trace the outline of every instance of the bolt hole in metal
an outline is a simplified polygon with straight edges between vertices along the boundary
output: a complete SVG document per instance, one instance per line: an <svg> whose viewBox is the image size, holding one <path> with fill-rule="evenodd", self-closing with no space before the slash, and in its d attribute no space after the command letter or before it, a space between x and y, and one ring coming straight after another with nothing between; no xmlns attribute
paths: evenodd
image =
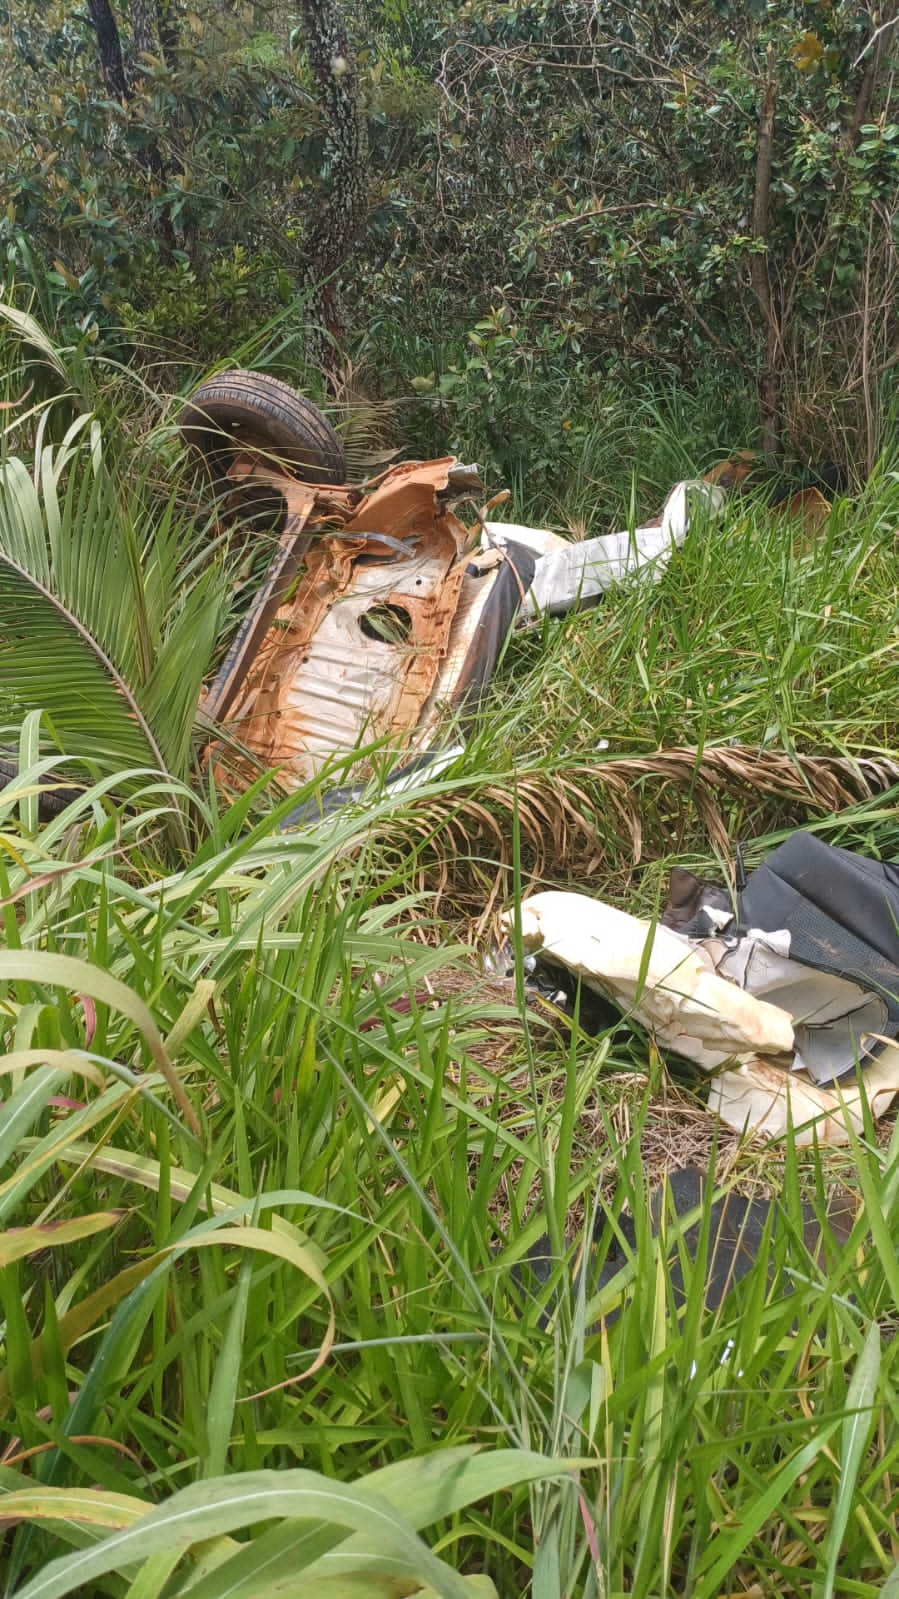
<svg viewBox="0 0 899 1599"><path fill-rule="evenodd" d="M371 607L359 617L359 627L365 637L377 642L394 645L411 643L413 627L412 617L408 611L402 607L391 603L382 603Z"/></svg>

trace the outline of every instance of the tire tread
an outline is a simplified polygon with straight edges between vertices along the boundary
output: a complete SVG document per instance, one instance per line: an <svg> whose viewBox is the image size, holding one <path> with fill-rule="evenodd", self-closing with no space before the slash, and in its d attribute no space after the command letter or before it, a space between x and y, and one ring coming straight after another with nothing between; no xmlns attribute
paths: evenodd
<svg viewBox="0 0 899 1599"><path fill-rule="evenodd" d="M334 484L346 481L346 461L339 437L319 408L280 379L247 370L233 368L207 381L196 390L179 415L179 430L185 443L201 452L215 473L220 473L229 454L227 443L228 430L236 425L259 429L260 443L300 477Z"/></svg>

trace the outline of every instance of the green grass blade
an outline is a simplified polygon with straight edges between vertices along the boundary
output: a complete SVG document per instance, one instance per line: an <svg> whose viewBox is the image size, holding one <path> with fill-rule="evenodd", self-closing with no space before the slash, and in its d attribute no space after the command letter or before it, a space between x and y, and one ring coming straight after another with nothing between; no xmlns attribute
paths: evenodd
<svg viewBox="0 0 899 1599"><path fill-rule="evenodd" d="M469 1446L444 1450L392 1464L370 1474L364 1486L392 1505L415 1532L472 1504L521 1484L556 1478L576 1469L578 1461L557 1461L523 1450L499 1450L479 1453ZM279 1583L289 1580L301 1553L309 1548L309 1531L286 1524L268 1531L201 1582L185 1590L185 1599L189 1599L252 1599L260 1581ZM372 1547L360 1534L349 1537L336 1556L323 1563L321 1556L310 1562L303 1573L309 1583L317 1582L345 1561L348 1572L358 1565Z"/></svg>
<svg viewBox="0 0 899 1599"><path fill-rule="evenodd" d="M57 1599L74 1592L84 1592L88 1583L171 1548L185 1552L204 1541L271 1519L291 1518L371 1535L409 1561L424 1580L430 1582L441 1599L468 1599L462 1581L431 1554L390 1505L365 1490L328 1481L315 1472L297 1471L248 1473L197 1483L177 1493L133 1525L109 1536L100 1546L59 1557L17 1592L16 1599ZM265 1589L257 1589L258 1599L264 1599Z"/></svg>
<svg viewBox="0 0 899 1599"><path fill-rule="evenodd" d="M141 1033L156 1064L167 1083L192 1132L199 1136L200 1124L196 1112L167 1054L158 1029L145 1003L125 985L98 968L74 957L40 951L19 950L0 952L0 981L20 981L59 986L88 994L94 999L118 1010L132 1021Z"/></svg>
<svg viewBox="0 0 899 1599"><path fill-rule="evenodd" d="M695 1599L711 1599L719 1593L721 1583L733 1570L751 1542L784 1500L790 1487L813 1463L841 1424L837 1419L821 1426L811 1440L798 1451L789 1462L778 1471L765 1490L749 1503L739 1526L730 1532L719 1533L710 1546L706 1558L699 1562L700 1579L695 1587Z"/></svg>
<svg viewBox="0 0 899 1599"><path fill-rule="evenodd" d="M881 1328L875 1321L869 1329L850 1383L846 1401L848 1414L842 1424L839 1485L830 1515L826 1542L827 1560L822 1599L833 1599L839 1567L842 1542L858 1495L858 1478L862 1460L877 1415L876 1404L881 1372Z"/></svg>
<svg viewBox="0 0 899 1599"><path fill-rule="evenodd" d="M18 1260L50 1248L63 1246L87 1237L113 1226L121 1219L121 1212L112 1212L89 1214L65 1220L8 1231L0 1237L0 1269Z"/></svg>

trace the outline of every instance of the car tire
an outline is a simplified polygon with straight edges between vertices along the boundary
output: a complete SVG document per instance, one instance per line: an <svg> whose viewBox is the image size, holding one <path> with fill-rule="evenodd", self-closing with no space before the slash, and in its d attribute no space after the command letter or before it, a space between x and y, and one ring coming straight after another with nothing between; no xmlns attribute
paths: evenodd
<svg viewBox="0 0 899 1599"><path fill-rule="evenodd" d="M80 795L82 790L72 787L54 789L42 789L38 795L38 815L41 823L49 822L62 813L72 801ZM18 778L20 769L17 759L12 758L12 752L4 752L0 757L0 792Z"/></svg>
<svg viewBox="0 0 899 1599"><path fill-rule="evenodd" d="M338 484L346 482L346 460L340 439L321 411L287 384L266 374L237 369L226 371L202 384L183 408L177 421L182 441L202 454L214 478L223 478L237 453L259 454L272 463L286 467L292 475L304 481Z"/></svg>

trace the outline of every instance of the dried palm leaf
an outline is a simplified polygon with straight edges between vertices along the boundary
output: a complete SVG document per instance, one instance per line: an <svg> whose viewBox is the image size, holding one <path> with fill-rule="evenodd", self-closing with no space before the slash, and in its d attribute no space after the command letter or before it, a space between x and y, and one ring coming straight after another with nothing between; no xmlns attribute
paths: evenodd
<svg viewBox="0 0 899 1599"><path fill-rule="evenodd" d="M833 814L885 792L899 781L899 764L887 760L787 753L734 746L683 747L549 770L518 771L513 784L488 781L473 795L469 784L434 797L415 798L378 828L381 841L417 855L419 885L469 911L480 907L473 933L480 937L510 885L514 820L517 815L526 885L603 874L607 884L619 876L623 888L635 865L698 843L727 861L735 838L748 839L816 816Z"/></svg>

